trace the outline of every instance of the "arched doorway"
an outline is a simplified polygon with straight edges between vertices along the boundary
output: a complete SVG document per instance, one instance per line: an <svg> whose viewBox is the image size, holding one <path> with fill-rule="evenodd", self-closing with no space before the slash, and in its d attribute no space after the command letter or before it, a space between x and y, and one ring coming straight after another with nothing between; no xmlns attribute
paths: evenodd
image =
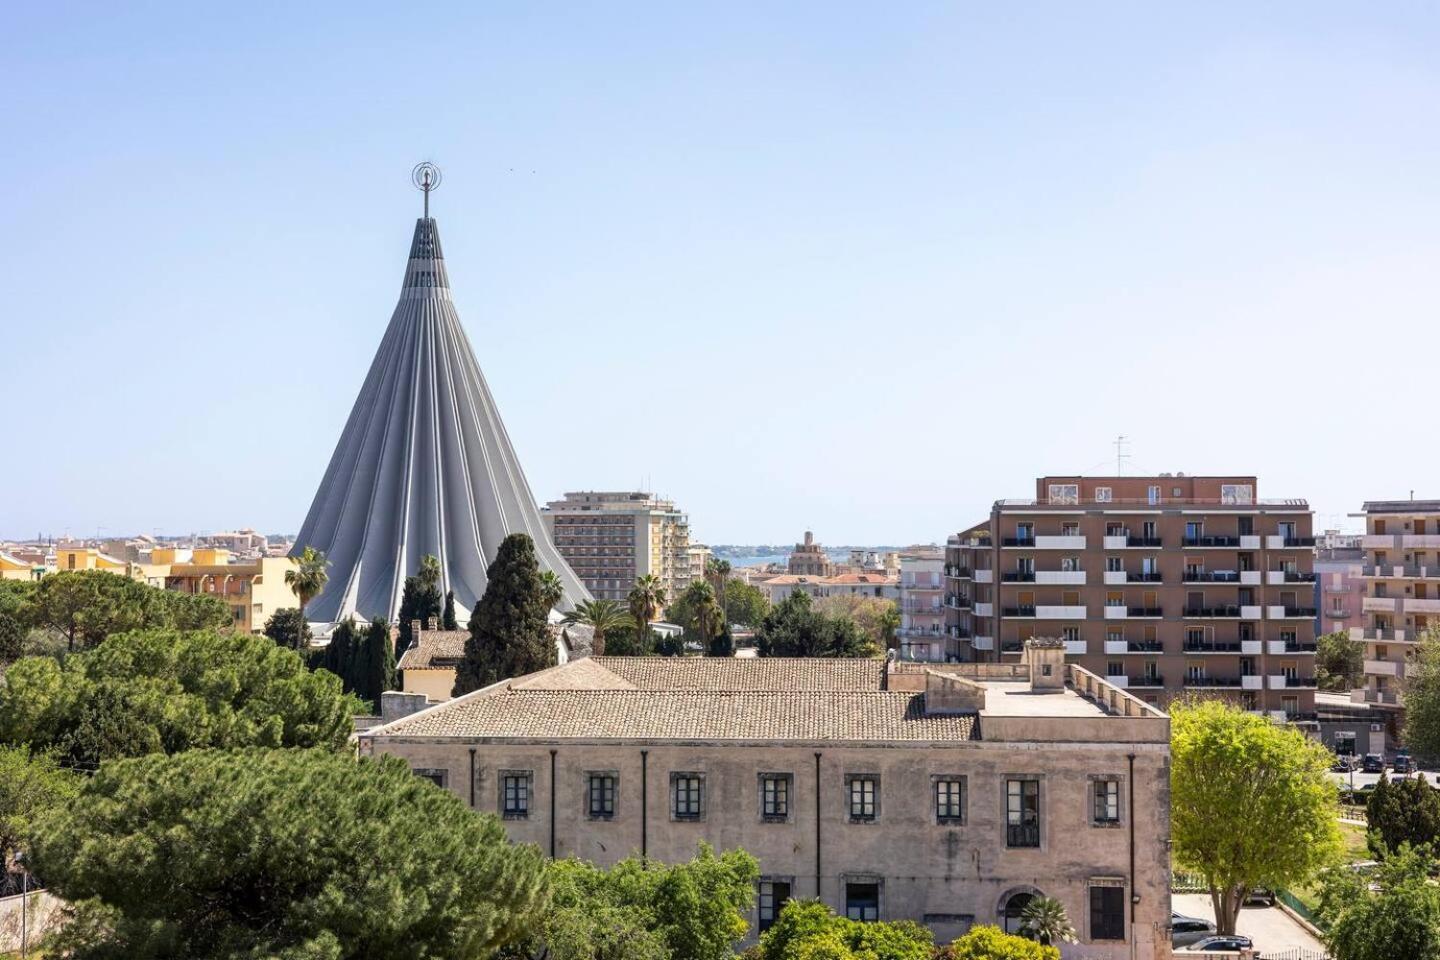
<svg viewBox="0 0 1440 960"><path fill-rule="evenodd" d="M1004 932L1011 934L1021 935L1022 916L1025 909L1037 894L1030 892L1017 892L1010 895L1004 902L1002 913Z"/></svg>

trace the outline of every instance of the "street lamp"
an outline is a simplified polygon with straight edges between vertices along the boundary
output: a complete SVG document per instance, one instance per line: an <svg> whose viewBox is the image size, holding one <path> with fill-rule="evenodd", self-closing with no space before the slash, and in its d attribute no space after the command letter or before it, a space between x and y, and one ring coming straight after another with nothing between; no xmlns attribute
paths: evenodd
<svg viewBox="0 0 1440 960"><path fill-rule="evenodd" d="M21 852L16 852L13 858L16 865L21 867L22 879L21 919L21 960L25 960L28 956L28 883L29 873L25 866L25 855Z"/></svg>

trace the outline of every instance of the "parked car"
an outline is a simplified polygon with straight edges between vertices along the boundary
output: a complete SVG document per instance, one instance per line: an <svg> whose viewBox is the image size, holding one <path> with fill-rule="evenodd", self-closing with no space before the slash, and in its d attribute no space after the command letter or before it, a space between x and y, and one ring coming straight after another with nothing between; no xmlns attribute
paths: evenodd
<svg viewBox="0 0 1440 960"><path fill-rule="evenodd" d="M1367 753L1363 760L1363 772L1368 773L1383 773L1385 769L1385 762L1383 754L1373 753Z"/></svg>
<svg viewBox="0 0 1440 960"><path fill-rule="evenodd" d="M1171 927L1172 933L1172 946L1177 947L1186 946L1215 935L1215 925L1211 922L1202 918L1191 917L1176 913L1172 915Z"/></svg>
<svg viewBox="0 0 1440 960"><path fill-rule="evenodd" d="M1276 901L1276 896L1274 891L1270 889L1262 887L1255 887L1249 891L1244 901L1245 905L1256 904L1262 904L1266 906L1274 906Z"/></svg>
<svg viewBox="0 0 1440 960"><path fill-rule="evenodd" d="M1408 774L1413 773L1416 769L1415 763L1408 753L1399 753L1395 758L1392 766L1394 774Z"/></svg>
<svg viewBox="0 0 1440 960"><path fill-rule="evenodd" d="M1234 952L1244 949L1253 949L1253 944L1250 938L1242 935L1220 935L1205 938L1185 948L1185 952Z"/></svg>
<svg viewBox="0 0 1440 960"><path fill-rule="evenodd" d="M1355 770L1359 768L1360 763L1358 758L1352 755L1337 755L1331 769L1333 772L1342 773L1347 773Z"/></svg>

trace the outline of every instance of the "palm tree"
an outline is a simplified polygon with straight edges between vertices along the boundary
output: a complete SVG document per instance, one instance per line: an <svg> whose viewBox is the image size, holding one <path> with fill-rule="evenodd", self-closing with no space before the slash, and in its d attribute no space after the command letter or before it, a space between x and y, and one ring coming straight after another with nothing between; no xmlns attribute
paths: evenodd
<svg viewBox="0 0 1440 960"><path fill-rule="evenodd" d="M569 624L580 624L590 626L593 631L592 652L594 656L603 656L605 649L605 633L634 626L634 620L617 601L605 599L580 601L575 608L564 615L563 622Z"/></svg>
<svg viewBox="0 0 1440 960"><path fill-rule="evenodd" d="M1066 913L1064 906L1057 898L1041 895L1031 898L1023 909L1021 916L1021 932L1045 945L1051 945L1053 941L1078 942L1078 936Z"/></svg>
<svg viewBox="0 0 1440 960"><path fill-rule="evenodd" d="M564 597L564 590L562 582L557 574L551 570L542 570L539 575L543 599L547 611L555 609L562 601Z"/></svg>
<svg viewBox="0 0 1440 960"><path fill-rule="evenodd" d="M438 587L441 577L441 568L437 557L433 555L425 555L421 561L417 574L422 583L427 587Z"/></svg>
<svg viewBox="0 0 1440 960"><path fill-rule="evenodd" d="M298 600L299 607L297 649L304 649L305 611L306 604L322 591L328 582L328 574L325 569L330 565L324 553L307 545L296 562L296 566L286 571L284 581L293 590Z"/></svg>
<svg viewBox="0 0 1440 960"><path fill-rule="evenodd" d="M645 646L650 634L650 624L656 620L665 604L665 587L656 575L646 575L637 579L635 585L628 594L628 607L640 633L641 647Z"/></svg>
<svg viewBox="0 0 1440 960"><path fill-rule="evenodd" d="M713 585L717 602L723 614L727 616L725 604L726 585L732 568L729 561L711 558L706 563L706 577Z"/></svg>
<svg viewBox="0 0 1440 960"><path fill-rule="evenodd" d="M878 620L882 645L887 649L894 649L897 645L897 631L902 623L902 618L894 604L890 603L886 609L880 613Z"/></svg>
<svg viewBox="0 0 1440 960"><path fill-rule="evenodd" d="M684 595L685 605L692 620L691 625L706 645L720 632L724 624L724 614L716 602L715 592L709 583L704 580L697 580L691 582Z"/></svg>

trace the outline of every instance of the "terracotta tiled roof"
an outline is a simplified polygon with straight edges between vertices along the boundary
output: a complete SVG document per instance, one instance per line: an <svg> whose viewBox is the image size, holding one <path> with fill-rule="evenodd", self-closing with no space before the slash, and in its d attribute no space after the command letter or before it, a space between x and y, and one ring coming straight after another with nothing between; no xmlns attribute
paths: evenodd
<svg viewBox="0 0 1440 960"><path fill-rule="evenodd" d="M500 691L466 696L396 722L376 732L381 736L420 737L578 739L621 739L731 741L737 740L827 742L960 741L977 739L975 715L925 715L923 693L861 691L757 691L571 690L506 688Z"/></svg>
<svg viewBox="0 0 1440 960"><path fill-rule="evenodd" d="M469 636L468 631L433 631L421 630L416 641L405 651L397 665L397 669L422 669L442 667L452 667L464 656L464 645Z"/></svg>
<svg viewBox="0 0 1440 960"><path fill-rule="evenodd" d="M727 658L597 657L594 661L635 687L648 690L777 691L880 691L884 662L875 659L785 658Z"/></svg>

